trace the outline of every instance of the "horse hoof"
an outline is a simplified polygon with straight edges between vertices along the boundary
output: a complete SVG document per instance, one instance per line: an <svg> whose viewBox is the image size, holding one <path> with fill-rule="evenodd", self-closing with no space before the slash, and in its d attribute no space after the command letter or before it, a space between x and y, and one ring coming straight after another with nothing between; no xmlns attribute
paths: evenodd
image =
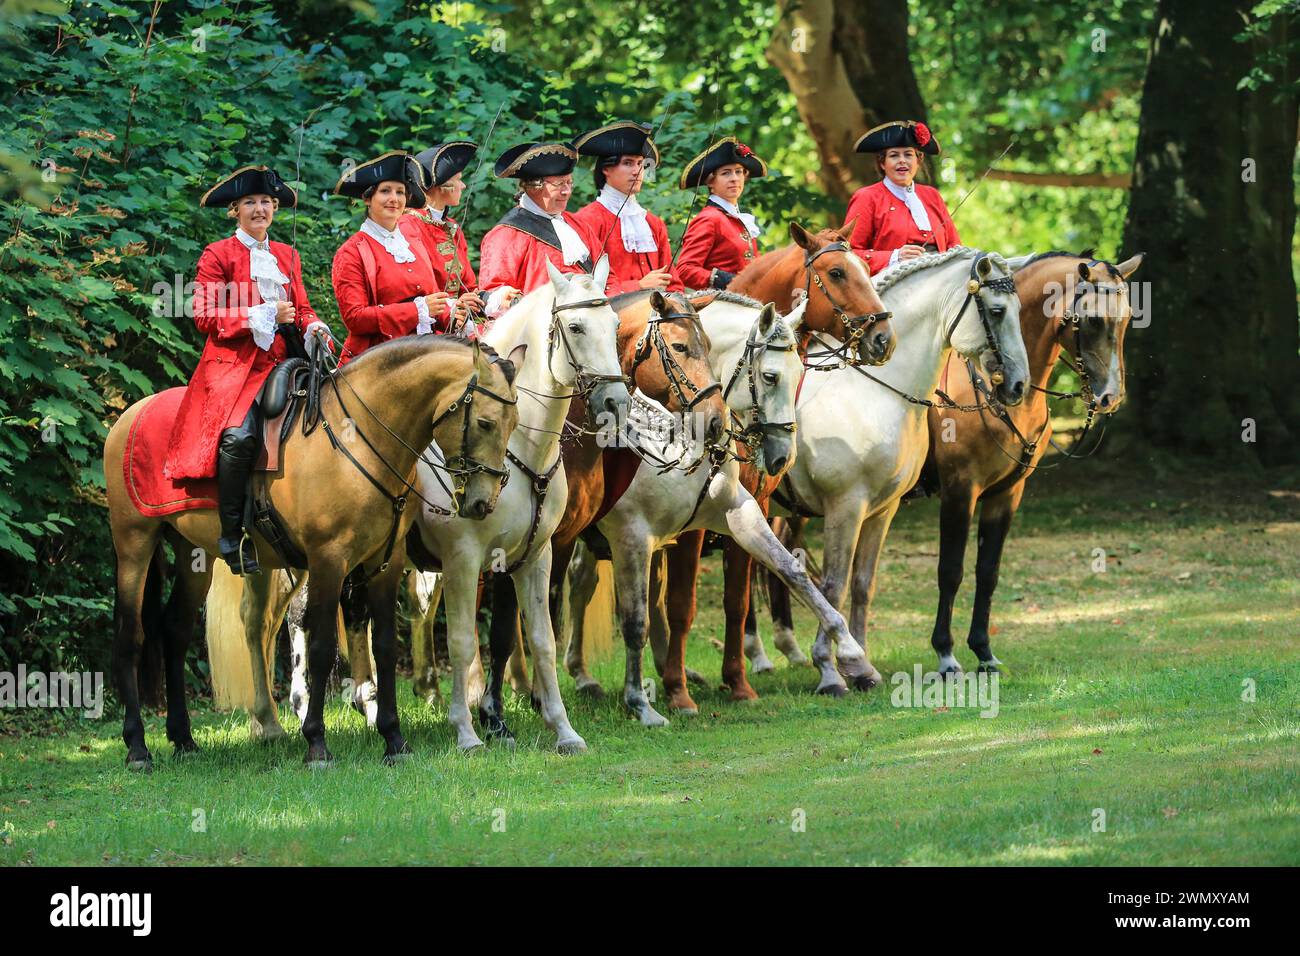
<svg viewBox="0 0 1300 956"><path fill-rule="evenodd" d="M192 738L182 741L173 743L175 758L181 758L187 755L194 754L199 752L199 748Z"/></svg>
<svg viewBox="0 0 1300 956"><path fill-rule="evenodd" d="M874 672L865 674L859 675L853 679L852 686L856 691L867 692L877 686L882 682L879 674Z"/></svg>
<svg viewBox="0 0 1300 956"><path fill-rule="evenodd" d="M584 739L576 735L571 739L557 741L556 750L559 754L568 755L573 755L586 752L588 748Z"/></svg>
<svg viewBox="0 0 1300 956"><path fill-rule="evenodd" d="M250 737L255 741L266 743L278 740L287 737L286 731L277 722L266 727L255 722L250 724Z"/></svg>
<svg viewBox="0 0 1300 956"><path fill-rule="evenodd" d="M463 744L457 744L459 750L462 755L469 757L480 755L486 751L486 745L481 741L475 741L475 742Z"/></svg>
<svg viewBox="0 0 1300 956"><path fill-rule="evenodd" d="M643 727L651 728L669 726L669 721L664 717L652 708L647 707L637 716Z"/></svg>
<svg viewBox="0 0 1300 956"><path fill-rule="evenodd" d="M332 767L334 756L325 745L312 745L304 759L305 766L311 770L320 770Z"/></svg>
<svg viewBox="0 0 1300 956"><path fill-rule="evenodd" d="M995 659L985 662L981 662L977 669L977 673L1001 673L1001 669L1002 663Z"/></svg>
<svg viewBox="0 0 1300 956"><path fill-rule="evenodd" d="M578 693L582 694L596 700L601 700L605 698L606 693L601 685L593 679L587 682L579 682L576 688Z"/></svg>
<svg viewBox="0 0 1300 956"><path fill-rule="evenodd" d="M129 771L147 774L152 773L153 767L151 756L147 755L142 758L128 758L126 761L126 767Z"/></svg>
<svg viewBox="0 0 1300 956"><path fill-rule="evenodd" d="M745 685L740 687L728 687L729 695L729 699L733 702L740 703L754 701L758 699L759 695L749 685Z"/></svg>
<svg viewBox="0 0 1300 956"><path fill-rule="evenodd" d="M709 687L708 681L705 676L691 669L687 668L685 672L686 681L701 687Z"/></svg>
<svg viewBox="0 0 1300 956"><path fill-rule="evenodd" d="M385 753L382 759L383 764L387 766L395 766L408 760L414 756L408 746L405 750L389 753Z"/></svg>
<svg viewBox="0 0 1300 956"><path fill-rule="evenodd" d="M836 683L830 683L818 687L816 691L818 695L830 696L836 698L841 698L847 696L848 690L844 684Z"/></svg>
<svg viewBox="0 0 1300 956"><path fill-rule="evenodd" d="M690 717L698 716L699 712L698 706L692 702L691 704L685 706L673 705L671 708L673 713L683 716Z"/></svg>

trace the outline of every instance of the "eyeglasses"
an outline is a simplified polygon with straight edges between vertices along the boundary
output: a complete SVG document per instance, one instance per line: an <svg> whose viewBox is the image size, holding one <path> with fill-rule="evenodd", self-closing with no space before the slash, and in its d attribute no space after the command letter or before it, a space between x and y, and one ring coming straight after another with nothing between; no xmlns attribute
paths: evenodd
<svg viewBox="0 0 1300 956"><path fill-rule="evenodd" d="M572 178L560 181L542 180L544 186L558 192L571 191L574 184Z"/></svg>

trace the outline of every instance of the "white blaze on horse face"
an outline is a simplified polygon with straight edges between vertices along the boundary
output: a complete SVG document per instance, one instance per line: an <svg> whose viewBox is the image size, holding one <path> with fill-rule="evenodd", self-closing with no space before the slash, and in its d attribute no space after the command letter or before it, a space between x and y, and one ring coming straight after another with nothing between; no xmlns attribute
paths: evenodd
<svg viewBox="0 0 1300 956"><path fill-rule="evenodd" d="M600 306L566 309L557 313L555 320L558 326L556 343L551 356L552 374L558 382L571 387L574 383L576 374L571 362L587 374L622 376L617 351L618 317L607 303ZM605 286L601 278L602 271L607 274L607 266L598 266L594 276L561 277L563 286L551 279L556 288L556 305L560 306L583 301L605 299ZM608 261L602 257L602 265Z"/></svg>

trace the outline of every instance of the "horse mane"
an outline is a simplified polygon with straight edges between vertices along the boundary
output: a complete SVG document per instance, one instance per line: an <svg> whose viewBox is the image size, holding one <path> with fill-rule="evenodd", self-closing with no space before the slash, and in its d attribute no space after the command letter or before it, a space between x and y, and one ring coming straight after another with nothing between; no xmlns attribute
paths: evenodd
<svg viewBox="0 0 1300 956"><path fill-rule="evenodd" d="M736 292L729 291L724 289L716 291L714 301L719 301L752 308L761 309L764 304L749 296Z"/></svg>
<svg viewBox="0 0 1300 956"><path fill-rule="evenodd" d="M1042 260L1058 257L1076 258L1097 262L1106 267L1109 275L1113 278L1122 280L1122 276L1115 265L1108 261L1095 258L1095 248L1089 247L1077 253L1061 250L1055 250L1034 254L1029 257L1015 269L1018 272Z"/></svg>
<svg viewBox="0 0 1300 956"><path fill-rule="evenodd" d="M443 334L430 334L428 335L407 335L385 341L368 349L362 354L338 369L338 374L344 374L353 369L367 370L371 365L380 365L380 370L385 370L396 365L402 364L421 354L451 345L468 347L473 345L472 341L463 335Z"/></svg>
<svg viewBox="0 0 1300 956"><path fill-rule="evenodd" d="M981 250L959 245L941 253L924 255L911 259L872 277L877 291L882 294L888 289L917 273L946 263L955 259L963 259L974 258ZM1006 260L999 253L989 252L989 257L994 264L1009 272Z"/></svg>

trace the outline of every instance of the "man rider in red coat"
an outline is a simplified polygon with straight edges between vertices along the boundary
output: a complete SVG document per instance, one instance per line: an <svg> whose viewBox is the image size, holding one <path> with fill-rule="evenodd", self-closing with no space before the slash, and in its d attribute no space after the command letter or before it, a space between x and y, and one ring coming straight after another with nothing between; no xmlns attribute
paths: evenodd
<svg viewBox="0 0 1300 956"><path fill-rule="evenodd" d="M209 190L200 201L201 207L227 207L229 216L239 222L234 235L205 247L198 264L192 308L195 324L208 339L182 401L170 437L164 473L172 479L216 477L221 528L220 553L237 575L259 571L253 544L243 527L245 493L257 451L260 420L257 396L270 371L289 354L285 334L310 336L329 329L316 318L303 285L299 256L290 246L267 240L268 230L280 204L296 205L297 195L269 167L243 167Z"/></svg>

